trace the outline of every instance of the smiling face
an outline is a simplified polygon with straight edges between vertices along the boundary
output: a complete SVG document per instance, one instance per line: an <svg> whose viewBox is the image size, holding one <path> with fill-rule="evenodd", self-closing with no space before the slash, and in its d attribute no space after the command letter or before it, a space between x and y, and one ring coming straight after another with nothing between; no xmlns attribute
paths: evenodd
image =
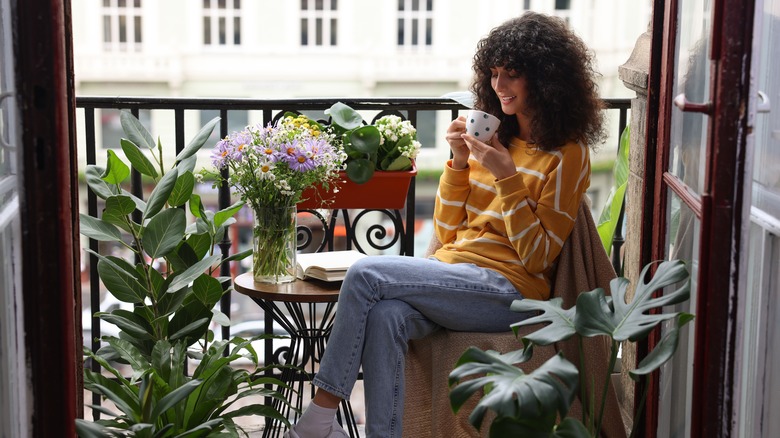
<svg viewBox="0 0 780 438"><path fill-rule="evenodd" d="M504 114L516 116L521 130L521 139L527 132L522 128L527 127L528 116L526 110L527 88L527 83L525 77L517 74L514 70L508 70L503 67L494 67L490 69L491 71L491 86L496 94L500 102L501 109Z"/></svg>
<svg viewBox="0 0 780 438"><path fill-rule="evenodd" d="M510 115L522 113L525 108L525 101L527 93L526 88L526 81L524 77L517 74L511 70L507 70L503 67L495 67L491 69L491 85L500 101L502 110L505 114Z"/></svg>

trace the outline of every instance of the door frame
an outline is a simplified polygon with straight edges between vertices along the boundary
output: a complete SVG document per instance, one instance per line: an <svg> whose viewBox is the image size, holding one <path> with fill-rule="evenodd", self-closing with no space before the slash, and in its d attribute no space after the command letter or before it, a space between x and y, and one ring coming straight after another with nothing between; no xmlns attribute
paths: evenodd
<svg viewBox="0 0 780 438"><path fill-rule="evenodd" d="M750 67L754 6L752 0L731 0L725 14L726 0L713 0L711 47L710 94L711 102L701 102L709 116L705 180L702 194L690 193L678 179L668 172L671 112L673 107L678 8L682 0L657 0L654 5L653 34L647 124L657 128L648 130L645 164L645 185L643 206L644 216L654 219L642 230L642 264L666 258L668 189L672 190L701 220L695 334L691 436L730 436L735 416L735 363L740 283L743 271L744 230L749 221L744 218L745 205L751 201L745 198L747 110L750 99ZM659 408L659 376L656 372L650 378L643 428L646 437L656 437ZM659 333L654 333L644 346L638 348L638 361L660 338Z"/></svg>
<svg viewBox="0 0 780 438"><path fill-rule="evenodd" d="M75 137L75 108L70 0L12 0L12 16L16 90L21 128L19 163L22 242L21 251L24 333L30 392L28 401L32 418L30 433L31 437L75 436L75 419L81 407L78 385L81 374L81 363L79 255L77 152Z"/></svg>

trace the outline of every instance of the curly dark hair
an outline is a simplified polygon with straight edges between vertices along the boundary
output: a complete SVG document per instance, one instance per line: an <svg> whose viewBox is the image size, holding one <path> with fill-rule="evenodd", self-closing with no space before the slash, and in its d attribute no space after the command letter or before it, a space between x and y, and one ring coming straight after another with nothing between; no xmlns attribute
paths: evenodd
<svg viewBox="0 0 780 438"><path fill-rule="evenodd" d="M593 148L605 139L603 110L604 105L598 94L596 79L600 75L595 71L592 53L580 38L570 30L565 22L558 18L532 12L527 12L521 16L510 20L495 28L479 42L473 60L474 79L470 88L475 96L475 107L499 117L502 122L497 133L500 142L506 144L520 132L516 116L502 113L499 99L491 85L491 68L502 67L525 78L527 91L526 110L531 122L530 143L543 150L555 149L570 141L581 141Z"/></svg>

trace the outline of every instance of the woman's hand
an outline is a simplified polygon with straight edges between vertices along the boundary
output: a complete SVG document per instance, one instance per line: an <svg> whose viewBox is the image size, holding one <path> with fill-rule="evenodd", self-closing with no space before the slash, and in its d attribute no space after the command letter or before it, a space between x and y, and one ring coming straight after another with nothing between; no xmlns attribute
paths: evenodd
<svg viewBox="0 0 780 438"><path fill-rule="evenodd" d="M447 130L445 138L449 144L453 156L452 163L452 167L455 169L462 169L467 166L469 154L469 149L462 136L466 131L465 116L461 116L452 121Z"/></svg>
<svg viewBox="0 0 780 438"><path fill-rule="evenodd" d="M485 143L468 134L463 133L461 136L474 159L480 163L492 173L497 180L506 178L516 174L516 167L507 148L499 142L495 135L490 141L490 145Z"/></svg>

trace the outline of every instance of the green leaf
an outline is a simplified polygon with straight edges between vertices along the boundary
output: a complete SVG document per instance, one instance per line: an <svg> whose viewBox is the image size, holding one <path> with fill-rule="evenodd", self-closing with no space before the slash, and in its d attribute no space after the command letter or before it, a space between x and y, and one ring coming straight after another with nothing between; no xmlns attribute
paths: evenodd
<svg viewBox="0 0 780 438"><path fill-rule="evenodd" d="M630 140L630 125L627 125L622 132L619 143L617 159L613 168L613 177L614 181L606 202L603 208L597 224L597 230L603 244L608 254L610 253L614 234L617 227L620 212L623 207L628 178L629 170L628 162L629 158Z"/></svg>
<svg viewBox="0 0 780 438"><path fill-rule="evenodd" d="M142 223L147 219L152 217L162 210L175 186L178 175L176 170L172 169L160 180L150 195L148 200Z"/></svg>
<svg viewBox="0 0 780 438"><path fill-rule="evenodd" d="M195 425L195 427L191 428L173 438L197 437L200 436L213 436L211 435L203 435L201 432L211 431L217 426L224 422L224 418L215 418L215 419L207 421L203 423ZM217 437L232 438L240 435L223 434L218 435L214 435Z"/></svg>
<svg viewBox="0 0 780 438"><path fill-rule="evenodd" d="M121 232L113 225L100 219L97 219L84 214L79 214L80 222L80 230L81 234L98 241L103 241L122 242Z"/></svg>
<svg viewBox="0 0 780 438"><path fill-rule="evenodd" d="M235 418L253 415L255 415L273 419L282 423L287 427L290 427L289 420L279 412L279 410L272 406L260 404L252 404L241 407L223 415L224 418Z"/></svg>
<svg viewBox="0 0 780 438"><path fill-rule="evenodd" d="M227 315L213 307L212 312L213 316L212 317L212 321L220 325L220 326L227 327L231 325L230 319Z"/></svg>
<svg viewBox="0 0 780 438"><path fill-rule="evenodd" d="M239 201L228 207L224 209L217 212L214 217L214 226L218 228L224 224L226 220L232 217L245 205L245 201Z"/></svg>
<svg viewBox="0 0 780 438"><path fill-rule="evenodd" d="M171 283L168 289L168 293L174 292L182 288L187 286L211 266L220 260L221 255L212 255L202 260L190 267L180 274L177 275Z"/></svg>
<svg viewBox="0 0 780 438"><path fill-rule="evenodd" d="M110 313L99 313L97 314L101 319L113 324L130 335L142 339L151 339L152 328L143 318L127 310L121 309L117 309Z"/></svg>
<svg viewBox="0 0 780 438"><path fill-rule="evenodd" d="M608 254L610 254L614 236L617 226L618 220L623 204L627 187L627 182L617 187L613 187L609 194L597 226L597 231L604 246Z"/></svg>
<svg viewBox="0 0 780 438"><path fill-rule="evenodd" d="M659 368L671 358L677 350L678 344L679 332L681 328L693 319L693 315L686 313L680 313L675 324L669 327L661 340L649 354L641 361L636 369L629 371L629 375L633 380L638 381L641 376L649 374Z"/></svg>
<svg viewBox="0 0 780 438"><path fill-rule="evenodd" d="M101 176L103 180L110 184L119 185L130 175L130 169L116 154L112 149L107 151L108 156L105 170Z"/></svg>
<svg viewBox="0 0 780 438"><path fill-rule="evenodd" d="M192 194L195 183L194 175L189 171L182 173L180 169L180 175L177 179L168 201L172 207L177 207L186 203Z"/></svg>
<svg viewBox="0 0 780 438"><path fill-rule="evenodd" d="M358 159L349 161L347 165L346 172L347 176L354 182L358 184L362 184L370 180L374 172L374 165L369 159Z"/></svg>
<svg viewBox="0 0 780 438"><path fill-rule="evenodd" d="M565 311L562 307L563 302L561 298L557 297L546 301L532 300L528 299L516 300L511 304L510 309L516 312L541 312L539 315L530 317L512 325L513 330L517 335L519 327L531 325L539 323L550 323L540 329L528 334L525 338L538 345L544 346L570 338L576 333L574 322L576 311L575 306Z"/></svg>
<svg viewBox="0 0 780 438"><path fill-rule="evenodd" d="M223 259L221 263L225 263L231 261L237 261L245 259L247 257L251 256L254 250L250 248L242 252L235 254L231 255L228 257Z"/></svg>
<svg viewBox="0 0 780 438"><path fill-rule="evenodd" d="M201 331L208 325L209 319L207 318L201 318L186 325L180 329L171 334L169 337L170 340L176 340Z"/></svg>
<svg viewBox="0 0 780 438"><path fill-rule="evenodd" d="M497 418L522 418L541 422L539 429L546 428L551 429L556 416L548 413L557 411L561 417L565 417L573 400L578 382L578 370L574 365L567 361L559 354L551 358L531 373L526 374L504 355L491 351L485 352L471 346L461 357L456 368L452 371L449 378L451 387L454 382L461 381L450 393L450 400L453 409L456 413L473 394L487 386L491 388L481 399L469 417L469 422L479 429L488 408L496 413ZM514 359L517 353L508 355ZM464 381L465 377L474 377Z"/></svg>
<svg viewBox="0 0 780 438"><path fill-rule="evenodd" d="M194 171L197 161L197 155L192 156L179 162L175 166L181 175L186 172L192 172L194 175Z"/></svg>
<svg viewBox="0 0 780 438"><path fill-rule="evenodd" d="M154 151L155 147L155 142L150 134L137 118L128 111L122 111L120 114L120 121L124 132L129 140L139 147L144 147Z"/></svg>
<svg viewBox="0 0 780 438"><path fill-rule="evenodd" d="M661 322L678 316L681 312L650 314L655 310L661 310L666 306L680 303L690 299L690 277L687 269L681 260L661 262L650 282L645 280L647 272L653 264L646 265L639 276L640 281L637 285L633 299L630 304L626 302L626 294L630 283L625 278L619 277L612 280L610 284L612 295L611 302L607 300L603 289L582 293L578 297L576 306L578 310L575 316L575 327L578 333L586 337L606 335L619 342L626 340L635 341L642 339ZM653 298L654 292L679 283L683 284L676 290L670 290L657 298Z"/></svg>
<svg viewBox="0 0 780 438"><path fill-rule="evenodd" d="M183 271L194 264L203 257L197 257L190 244L186 241L182 241L173 252L168 255L167 259L174 271L178 272Z"/></svg>
<svg viewBox="0 0 780 438"><path fill-rule="evenodd" d="M211 238L206 232L202 234L191 234L188 238L186 242L195 254L196 259L191 263L187 266L190 266L199 260L206 256L211 248L212 243Z"/></svg>
<svg viewBox="0 0 780 438"><path fill-rule="evenodd" d="M139 350L129 342L124 340L110 337L106 337L106 342L115 350L117 354L129 364L135 372L139 375L145 372L149 369L149 364Z"/></svg>
<svg viewBox="0 0 780 438"><path fill-rule="evenodd" d="M126 406L131 406L137 403L137 389L125 378L120 375L114 368L110 369L117 375L116 379L112 379L100 374L87 369L84 370L84 387L89 390L94 392L95 385L99 385L109 391L117 397L123 400ZM97 358L90 350L88 353L89 357ZM103 362L101 359L99 362Z"/></svg>
<svg viewBox="0 0 780 438"><path fill-rule="evenodd" d="M151 365L162 379L167 382L170 376L171 370L171 343L165 339L156 341L153 347L151 357Z"/></svg>
<svg viewBox="0 0 780 438"><path fill-rule="evenodd" d="M106 199L106 207L103 212L111 212L118 216L126 216L132 213L136 208L136 204L130 196L122 195L115 195Z"/></svg>
<svg viewBox="0 0 780 438"><path fill-rule="evenodd" d="M142 212L146 210L146 202L129 192L123 189L121 192L122 195L127 196L131 198L135 204L137 209Z"/></svg>
<svg viewBox="0 0 780 438"><path fill-rule="evenodd" d="M86 167L85 175L86 181L89 187L100 199L105 199L117 193L116 187L108 184L102 179L102 175L105 171L104 168L94 165L90 165Z"/></svg>
<svg viewBox="0 0 780 438"><path fill-rule="evenodd" d="M181 305L192 290L186 288L170 293L166 293L158 300L158 308L160 315L168 317L167 316L179 309Z"/></svg>
<svg viewBox="0 0 780 438"><path fill-rule="evenodd" d="M131 405L127 403L119 396L107 388L98 384L93 385L94 390L97 390L109 400L114 403L117 408L130 418L136 421L140 418L139 406L135 405Z"/></svg>
<svg viewBox="0 0 780 438"><path fill-rule="evenodd" d="M135 275L130 274L113 261L98 254L99 260L97 266L99 276L110 293L121 301L131 303L142 303L148 294L149 291L139 282Z"/></svg>
<svg viewBox="0 0 780 438"><path fill-rule="evenodd" d="M122 138L120 141L122 149L124 152L126 157L130 162L133 168L137 170L141 174L149 176L153 178L157 178L158 174L152 162L148 159L137 145L130 140Z"/></svg>
<svg viewBox="0 0 780 438"><path fill-rule="evenodd" d="M353 130L349 135L349 143L354 150L366 154L375 154L379 148L381 140L381 135L378 129L372 125L366 125Z"/></svg>
<svg viewBox="0 0 780 438"><path fill-rule="evenodd" d="M185 148L177 155L176 160L177 163L190 157L194 156L197 151L200 150L203 145L209 138L214 128L221 118L215 117L205 124Z"/></svg>
<svg viewBox="0 0 780 438"><path fill-rule="evenodd" d="M410 170L412 167L412 161L408 157L404 156L399 156L388 163L384 165L380 168L383 170L392 171L401 171Z"/></svg>
<svg viewBox="0 0 780 438"><path fill-rule="evenodd" d="M363 119L354 109L341 102L337 102L324 112L324 113L332 118L332 122L346 130L354 129L362 125Z"/></svg>
<svg viewBox="0 0 780 438"><path fill-rule="evenodd" d="M183 400L198 387L201 383L201 381L197 379L193 379L168 394L158 401L151 414L150 418L155 419L159 418L162 414L182 400Z"/></svg>
<svg viewBox="0 0 780 438"><path fill-rule="evenodd" d="M189 208L190 206L190 211L195 217L200 218L205 218L205 209L202 203L199 195L192 194L190 201Z"/></svg>
<svg viewBox="0 0 780 438"><path fill-rule="evenodd" d="M153 259L164 257L173 251L183 239L186 226L186 215L184 210L176 208L170 208L158 214L149 221L144 232L142 239L143 248L148 255Z"/></svg>
<svg viewBox="0 0 780 438"><path fill-rule="evenodd" d="M204 274L196 278L193 284L193 292L195 297L207 308L213 307L223 295L223 290L221 285L217 279L208 275Z"/></svg>

